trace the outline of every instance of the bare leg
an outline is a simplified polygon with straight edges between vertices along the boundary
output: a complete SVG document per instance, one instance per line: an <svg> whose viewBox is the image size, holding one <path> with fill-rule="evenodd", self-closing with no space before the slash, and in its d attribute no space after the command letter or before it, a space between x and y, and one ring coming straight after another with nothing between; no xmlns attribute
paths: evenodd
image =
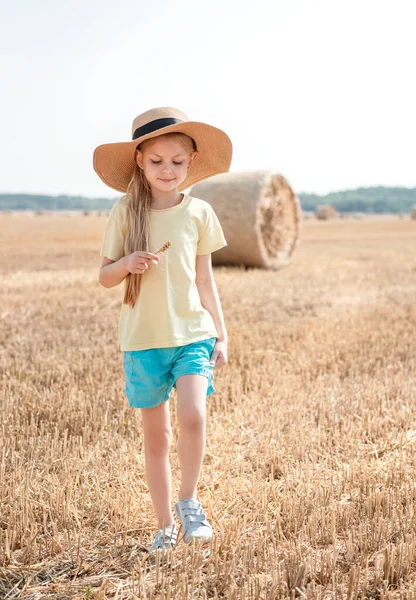
<svg viewBox="0 0 416 600"><path fill-rule="evenodd" d="M179 436L177 442L177 449L181 472L181 484L179 492L179 500L197 496L197 485L202 465L206 439L206 396L208 381L206 377L201 375L183 375L176 380L177 391L177 413L179 429Z"/></svg>
<svg viewBox="0 0 416 600"><path fill-rule="evenodd" d="M158 527L163 529L163 524L170 525L174 523L174 518L171 507L172 476L169 458L169 452L172 441L172 434L169 407L169 400L153 408L145 408L141 409L144 437L146 478L158 522Z"/></svg>

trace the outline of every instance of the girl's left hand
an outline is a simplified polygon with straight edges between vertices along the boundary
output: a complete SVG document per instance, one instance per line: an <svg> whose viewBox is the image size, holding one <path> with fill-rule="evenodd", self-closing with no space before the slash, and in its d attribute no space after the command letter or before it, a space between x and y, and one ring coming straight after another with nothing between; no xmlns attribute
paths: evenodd
<svg viewBox="0 0 416 600"><path fill-rule="evenodd" d="M210 365L217 369L221 367L226 364L227 364L228 360L227 353L227 345L228 345L227 341L219 341L217 340L214 346L212 354L210 360Z"/></svg>

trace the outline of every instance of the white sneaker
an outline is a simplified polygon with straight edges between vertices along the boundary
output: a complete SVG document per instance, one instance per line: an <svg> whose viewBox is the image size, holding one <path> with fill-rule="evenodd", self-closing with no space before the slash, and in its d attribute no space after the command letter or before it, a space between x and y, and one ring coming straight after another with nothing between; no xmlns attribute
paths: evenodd
<svg viewBox="0 0 416 600"><path fill-rule="evenodd" d="M184 542L188 544L192 543L194 540L204 542L208 542L212 540L213 530L204 513L201 505L196 498L189 498L184 500L179 500L175 505L175 512L182 524L184 531Z"/></svg>
<svg viewBox="0 0 416 600"><path fill-rule="evenodd" d="M174 548L176 545L177 537L177 533L175 524L165 526L165 535L163 539L163 528L159 529L156 534L155 540L150 550L151 553L159 549L163 549Z"/></svg>

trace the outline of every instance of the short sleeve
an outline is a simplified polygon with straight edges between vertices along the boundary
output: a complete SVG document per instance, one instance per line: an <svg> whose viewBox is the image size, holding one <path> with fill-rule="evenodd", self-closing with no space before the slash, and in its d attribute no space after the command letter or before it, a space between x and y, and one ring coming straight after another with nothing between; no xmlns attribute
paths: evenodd
<svg viewBox="0 0 416 600"><path fill-rule="evenodd" d="M100 252L100 256L104 256L115 262L124 256L124 236L122 228L121 204L119 199L112 207L106 226L103 240Z"/></svg>
<svg viewBox="0 0 416 600"><path fill-rule="evenodd" d="M205 218L206 220L202 231L199 237L197 249L197 255L209 254L222 248L227 245L221 225L216 214L210 204L206 203L207 207Z"/></svg>

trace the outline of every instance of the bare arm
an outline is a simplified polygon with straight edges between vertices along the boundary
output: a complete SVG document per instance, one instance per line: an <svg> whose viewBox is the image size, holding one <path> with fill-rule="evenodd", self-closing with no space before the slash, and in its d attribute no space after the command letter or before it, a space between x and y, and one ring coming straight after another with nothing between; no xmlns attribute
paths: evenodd
<svg viewBox="0 0 416 600"><path fill-rule="evenodd" d="M122 282L129 273L137 274L141 274L148 268L150 264L155 264L159 261L160 257L154 254L145 252L134 252L129 255L123 257L116 261L114 261L106 257L102 257L102 262L99 273L99 282L103 287L110 288L117 286Z"/></svg>
<svg viewBox="0 0 416 600"><path fill-rule="evenodd" d="M211 254L206 255L198 255L196 259L196 283L202 304L211 315L218 333L218 341L227 341L228 339L222 308L212 270L211 259Z"/></svg>
<svg viewBox="0 0 416 600"><path fill-rule="evenodd" d="M102 262L99 273L99 280L100 284L104 287L109 288L119 285L125 278L128 274L128 271L125 265L124 257L117 261L113 261L106 257L102 257Z"/></svg>

